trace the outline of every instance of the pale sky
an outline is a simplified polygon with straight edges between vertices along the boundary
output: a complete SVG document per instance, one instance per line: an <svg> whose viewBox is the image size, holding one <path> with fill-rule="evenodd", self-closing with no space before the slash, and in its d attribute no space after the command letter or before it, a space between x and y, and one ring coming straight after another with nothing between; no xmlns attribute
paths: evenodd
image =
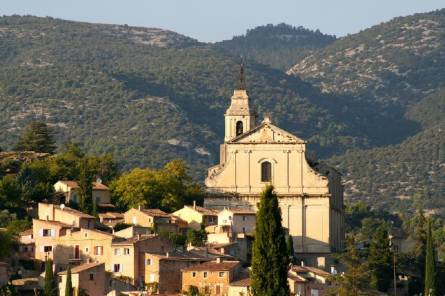
<svg viewBox="0 0 445 296"><path fill-rule="evenodd" d="M134 26L155 27L169 29L202 41L218 41L230 38L234 35L244 34L247 29L270 23L276 24L283 22L297 26L302 26L338 36L343 36L349 33L355 33L370 26L389 20L394 17L445 8L445 0L305 0L173 0L43 0L0 0L0 15L25 14L40 16L50 16L64 19L102 23L126 24Z"/></svg>

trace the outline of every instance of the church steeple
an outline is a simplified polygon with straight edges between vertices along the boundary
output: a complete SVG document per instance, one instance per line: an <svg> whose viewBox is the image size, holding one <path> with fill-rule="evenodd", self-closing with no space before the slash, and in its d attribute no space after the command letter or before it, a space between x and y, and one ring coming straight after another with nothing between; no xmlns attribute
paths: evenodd
<svg viewBox="0 0 445 296"><path fill-rule="evenodd" d="M250 130L254 127L255 123L255 112L250 109L248 93L247 94L246 85L244 71L244 63L242 62L240 66L239 78L238 78L235 90L231 99L231 105L227 110L225 114L225 142L229 141L234 138Z"/></svg>

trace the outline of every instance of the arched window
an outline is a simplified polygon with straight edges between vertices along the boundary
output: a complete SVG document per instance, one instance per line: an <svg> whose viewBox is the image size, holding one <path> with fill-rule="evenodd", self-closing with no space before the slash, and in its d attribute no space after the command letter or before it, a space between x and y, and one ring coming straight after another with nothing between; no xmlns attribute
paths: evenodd
<svg viewBox="0 0 445 296"><path fill-rule="evenodd" d="M243 122L241 121L237 121L236 126L236 136L238 136L242 134L243 134Z"/></svg>
<svg viewBox="0 0 445 296"><path fill-rule="evenodd" d="M271 182L272 176L272 170L271 163L267 161L265 161L261 163L261 182Z"/></svg>

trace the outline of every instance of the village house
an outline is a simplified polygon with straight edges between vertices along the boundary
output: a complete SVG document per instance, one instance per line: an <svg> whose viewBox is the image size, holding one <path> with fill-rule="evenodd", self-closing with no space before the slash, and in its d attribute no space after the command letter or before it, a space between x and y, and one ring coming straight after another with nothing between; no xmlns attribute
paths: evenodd
<svg viewBox="0 0 445 296"><path fill-rule="evenodd" d="M111 270L111 260L112 254L111 247L114 236L112 234L94 229L85 229L70 229L66 231L64 235L59 237L56 241L57 244L54 250L53 260L57 271L65 270L69 264L74 265L91 262L97 262L106 263L106 270Z"/></svg>
<svg viewBox="0 0 445 296"><path fill-rule="evenodd" d="M66 181L60 180L54 184L54 188L56 192L64 193L65 199L64 203L69 204L70 202L79 203L79 199L77 189L78 191L79 186L77 181ZM99 182L92 182L92 196L93 200L95 200L98 207L115 207L111 203L111 191L108 187L103 184Z"/></svg>
<svg viewBox="0 0 445 296"><path fill-rule="evenodd" d="M9 265L5 262L0 262L0 286L7 284L9 280L9 274L8 269L9 271Z"/></svg>
<svg viewBox="0 0 445 296"><path fill-rule="evenodd" d="M59 205L43 203L38 203L38 216L40 220L54 221L58 221L73 227L84 228L95 228L95 217L71 208L64 205Z"/></svg>
<svg viewBox="0 0 445 296"><path fill-rule="evenodd" d="M105 267L104 263L89 263L76 266L71 269L71 278L74 295L78 295L81 290L85 292L88 296L101 296L106 295L106 280ZM59 287L60 295L65 295L66 282L67 278L67 271L57 273L60 278Z"/></svg>
<svg viewBox="0 0 445 296"><path fill-rule="evenodd" d="M249 275L250 274L246 271L247 272L241 272L234 281L230 283L228 291L228 296L252 296L251 289L251 281Z"/></svg>
<svg viewBox="0 0 445 296"><path fill-rule="evenodd" d="M124 216L122 213L116 212L107 212L103 213L99 213L98 215L100 223L101 223L111 228L114 228L117 224L124 223Z"/></svg>
<svg viewBox="0 0 445 296"><path fill-rule="evenodd" d="M66 231L72 228L72 226L58 221L47 220L33 219L33 236L35 244L35 251L34 258L39 261L43 262L47 259L53 259L53 252L58 243L58 238L66 234Z"/></svg>
<svg viewBox="0 0 445 296"><path fill-rule="evenodd" d="M192 206L185 205L181 210L175 211L172 215L180 218L188 223L188 227L198 230L201 228L201 225L204 225L205 227L213 225L217 225L218 219L218 211L211 209L207 209L203 207L197 206L195 202Z"/></svg>
<svg viewBox="0 0 445 296"><path fill-rule="evenodd" d="M321 269L313 267L307 266L293 265L290 269L288 273L288 281L291 294L298 296L320 296L325 295L326 290L330 288L330 284L328 280L331 274Z"/></svg>
<svg viewBox="0 0 445 296"><path fill-rule="evenodd" d="M206 295L228 295L229 285L238 275L241 271L241 266L239 261L225 261L219 258L214 261L207 262L197 265L195 265L182 269L182 291L188 291L191 286L197 287L200 292Z"/></svg>
<svg viewBox="0 0 445 296"><path fill-rule="evenodd" d="M32 228L26 230L19 233L19 245L18 254L21 260L22 259L33 259L35 254L35 243L34 239L33 230Z"/></svg>
<svg viewBox="0 0 445 296"><path fill-rule="evenodd" d="M148 235L153 233L152 229L148 227L135 226L133 225L118 231L114 231L113 234L114 236L122 238L126 238L126 239L134 237L140 235Z"/></svg>
<svg viewBox="0 0 445 296"><path fill-rule="evenodd" d="M181 292L182 284L182 280L181 269L185 268L211 260L211 259L188 252L172 251L174 252L167 252L163 254L145 253L145 284L157 283L159 293L176 293Z"/></svg>
<svg viewBox="0 0 445 296"><path fill-rule="evenodd" d="M139 226L152 228L156 227L158 231L162 231L173 232L175 233L179 231L180 225L176 224L172 218L170 214L166 213L161 210L157 209L143 209L141 206L137 209L133 208L124 213L124 222L127 224L137 225Z"/></svg>
<svg viewBox="0 0 445 296"><path fill-rule="evenodd" d="M116 276L121 277L125 277L131 280L134 285L140 284L145 282L145 253L161 253L170 252L175 249L173 243L167 239L161 237L157 235L139 235L126 239L115 239L112 243L111 247L112 249L112 253L110 261L111 272Z"/></svg>
<svg viewBox="0 0 445 296"><path fill-rule="evenodd" d="M255 232L256 216L256 212L250 209L232 208L226 208L218 213L218 226L230 226L231 232L236 233L243 233L252 234Z"/></svg>

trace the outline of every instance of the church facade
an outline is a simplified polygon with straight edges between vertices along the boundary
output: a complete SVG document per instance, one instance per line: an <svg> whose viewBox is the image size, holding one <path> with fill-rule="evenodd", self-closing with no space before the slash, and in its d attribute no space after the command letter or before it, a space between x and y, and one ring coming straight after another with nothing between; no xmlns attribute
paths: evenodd
<svg viewBox="0 0 445 296"><path fill-rule="evenodd" d="M295 252L302 254L329 254L343 249L344 230L343 188L340 174L333 169L310 163L306 157L306 141L274 125L270 118L266 117L260 124L256 126L256 116L250 105L250 100L244 84L243 72L232 97L230 106L225 113L225 133L224 142L220 147L220 163L210 168L205 183L209 193L204 202L205 207L222 209L228 207L256 209L260 196L266 185L272 184L279 199L282 216L282 224L293 238Z"/></svg>

